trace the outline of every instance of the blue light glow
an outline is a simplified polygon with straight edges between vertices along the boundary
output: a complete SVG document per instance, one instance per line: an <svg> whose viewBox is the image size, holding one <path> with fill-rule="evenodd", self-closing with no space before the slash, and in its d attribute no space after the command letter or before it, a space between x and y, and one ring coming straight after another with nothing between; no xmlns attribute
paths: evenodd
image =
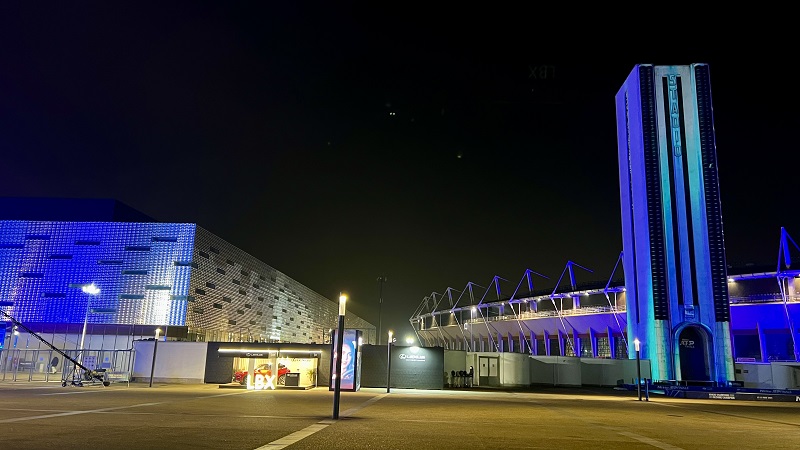
<svg viewBox="0 0 800 450"><path fill-rule="evenodd" d="M92 308L117 310L115 314L89 314L88 323L151 324L183 326L186 321L187 298L192 268L175 264L176 261L192 261L195 232L195 224L157 223L79 222L0 221L0 299L15 302L7 311L21 322L60 323L83 323L89 301ZM94 283L95 289L87 288Z"/></svg>

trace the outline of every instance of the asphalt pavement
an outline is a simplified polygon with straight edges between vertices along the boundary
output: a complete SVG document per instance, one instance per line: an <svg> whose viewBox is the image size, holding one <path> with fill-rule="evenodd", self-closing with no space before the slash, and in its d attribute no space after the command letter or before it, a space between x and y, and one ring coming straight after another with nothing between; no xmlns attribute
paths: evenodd
<svg viewBox="0 0 800 450"><path fill-rule="evenodd" d="M356 392L342 392L338 420L333 420L333 393L327 389L258 391L222 389L214 385L116 384L109 386L62 387L57 383L0 382L0 440L2 448L17 449L340 449L664 449L800 449L800 403L679 399L651 396L650 401L638 401L635 393L603 388L532 388L523 392L504 390L391 390L369 388Z"/></svg>

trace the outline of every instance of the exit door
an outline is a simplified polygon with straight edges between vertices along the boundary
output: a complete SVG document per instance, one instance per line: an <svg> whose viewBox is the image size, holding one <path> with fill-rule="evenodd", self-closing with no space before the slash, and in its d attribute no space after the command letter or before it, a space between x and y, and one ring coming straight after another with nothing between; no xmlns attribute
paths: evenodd
<svg viewBox="0 0 800 450"><path fill-rule="evenodd" d="M479 357L479 366L478 370L479 380L479 385L484 386L493 386L498 387L500 386L499 373L499 357Z"/></svg>

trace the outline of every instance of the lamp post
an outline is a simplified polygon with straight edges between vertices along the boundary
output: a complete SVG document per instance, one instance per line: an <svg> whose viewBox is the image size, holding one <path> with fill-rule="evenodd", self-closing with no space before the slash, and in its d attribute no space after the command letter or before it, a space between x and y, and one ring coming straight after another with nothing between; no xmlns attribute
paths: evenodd
<svg viewBox="0 0 800 450"><path fill-rule="evenodd" d="M153 352L153 356L151 366L151 372L150 376L149 387L152 387L153 384L154 370L156 359L157 344L159 339L159 335L162 330L160 328L156 328L155 332L155 336Z"/></svg>
<svg viewBox="0 0 800 450"><path fill-rule="evenodd" d="M100 294L100 289L93 283L85 285L81 287L82 292L91 295L88 297L85 317L82 332L80 343L80 356L79 360L81 364L83 364L84 356L84 345L88 322L88 317L91 311L91 304L92 296Z"/></svg>
<svg viewBox="0 0 800 450"><path fill-rule="evenodd" d="M385 282L389 280L384 276L376 278L379 283L379 318L378 341L377 345L380 345L380 341L382 334L381 314L382 306L382 290L384 281Z"/></svg>
<svg viewBox="0 0 800 450"><path fill-rule="evenodd" d="M342 356L344 337L345 307L347 296L340 292L339 301L339 311L336 348L336 360L334 390L333 415L333 419L339 419L339 408L341 385Z"/></svg>
<svg viewBox="0 0 800 450"><path fill-rule="evenodd" d="M634 343L636 355L637 373L637 387L638 401L642 401L641 386L641 379L640 356L640 342L638 338L634 338Z"/></svg>
<svg viewBox="0 0 800 450"><path fill-rule="evenodd" d="M391 348L393 340L393 331L388 331L387 354L387 385L386 392L390 394L390 385L391 363Z"/></svg>

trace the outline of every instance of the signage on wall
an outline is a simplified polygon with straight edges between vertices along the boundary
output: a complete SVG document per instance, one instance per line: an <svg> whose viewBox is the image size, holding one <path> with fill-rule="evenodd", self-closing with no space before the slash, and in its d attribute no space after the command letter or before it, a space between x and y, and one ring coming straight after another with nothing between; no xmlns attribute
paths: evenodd
<svg viewBox="0 0 800 450"><path fill-rule="evenodd" d="M416 362L425 362L426 360L426 356L424 355L410 354L403 353L399 354L399 359L402 360Z"/></svg>
<svg viewBox="0 0 800 450"><path fill-rule="evenodd" d="M241 348L218 348L218 355L221 357L229 357L252 358L267 358L271 356L270 353L275 351L273 350L262 350L257 348L253 349Z"/></svg>
<svg viewBox="0 0 800 450"><path fill-rule="evenodd" d="M680 340L680 346L691 349L695 349L695 341L691 339L687 339L685 338Z"/></svg>

